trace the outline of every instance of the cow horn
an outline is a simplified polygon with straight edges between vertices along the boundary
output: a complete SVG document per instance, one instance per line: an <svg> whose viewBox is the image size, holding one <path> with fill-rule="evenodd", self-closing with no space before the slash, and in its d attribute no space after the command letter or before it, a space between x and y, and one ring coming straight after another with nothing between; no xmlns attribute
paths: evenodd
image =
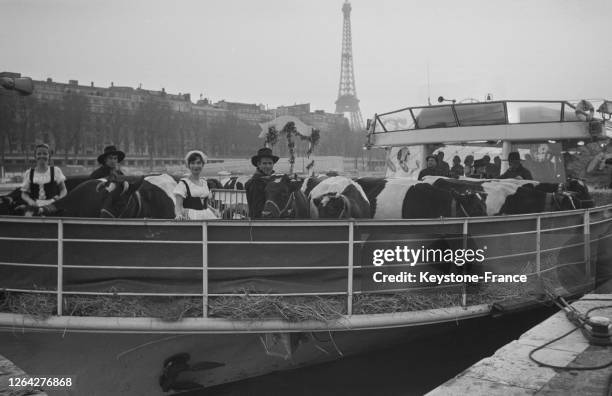
<svg viewBox="0 0 612 396"><path fill-rule="evenodd" d="M117 187L117 184L115 182L111 182L106 186L106 190L110 193L114 191Z"/></svg>
<svg viewBox="0 0 612 396"><path fill-rule="evenodd" d="M104 186L105 188L106 182L107 181L100 180L96 186L96 191L99 192L100 192L100 191Z"/></svg>

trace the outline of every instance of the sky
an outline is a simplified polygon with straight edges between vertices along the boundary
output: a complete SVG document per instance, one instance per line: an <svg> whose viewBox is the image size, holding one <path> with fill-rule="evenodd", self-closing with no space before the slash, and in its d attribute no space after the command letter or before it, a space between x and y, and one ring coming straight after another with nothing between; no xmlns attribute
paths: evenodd
<svg viewBox="0 0 612 396"><path fill-rule="evenodd" d="M111 84L157 90L164 88L171 93L191 93L193 101L202 96L210 99L262 104L271 107L311 102L311 108L333 112L338 93L343 16L341 11L343 0L172 0L0 0L0 71L11 71L40 80L49 77L56 81L78 80L80 84L107 87ZM356 88L363 118L408 106L423 105L439 96L460 100L471 98L482 100L490 93L494 99L535 99L568 100L612 98L612 51L610 47L612 11L612 0L594 0L583 2L563 0L447 0L425 1L403 0L352 0L351 27Z"/></svg>

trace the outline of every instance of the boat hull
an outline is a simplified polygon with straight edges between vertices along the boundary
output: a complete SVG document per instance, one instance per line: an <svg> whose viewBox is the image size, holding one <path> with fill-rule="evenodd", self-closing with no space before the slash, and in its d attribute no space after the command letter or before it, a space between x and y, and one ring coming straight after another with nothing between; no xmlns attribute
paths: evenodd
<svg viewBox="0 0 612 396"><path fill-rule="evenodd" d="M9 329L4 328L1 334L0 352L32 376L71 376L75 385L69 389L47 389L48 395L164 395L171 394L198 384L208 387L281 370L292 369L333 360L346 356L413 341L423 337L447 334L465 323L471 325L484 318L478 318L410 326L364 330L325 331L281 333L201 334L169 334L73 332ZM195 369L180 370L177 376L167 371L164 377L164 362L173 357L184 357L188 354L187 366ZM211 369L199 370L203 362L216 362L224 365ZM159 380L162 375L165 388L168 392L164 392Z"/></svg>

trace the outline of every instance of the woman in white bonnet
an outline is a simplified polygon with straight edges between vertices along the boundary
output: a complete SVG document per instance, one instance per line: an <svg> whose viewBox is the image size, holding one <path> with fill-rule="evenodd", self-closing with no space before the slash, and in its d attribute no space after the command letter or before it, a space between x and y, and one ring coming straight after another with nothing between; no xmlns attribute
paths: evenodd
<svg viewBox="0 0 612 396"><path fill-rule="evenodd" d="M218 216L213 209L209 207L208 203L210 196L210 192L205 178L200 176L207 157L202 151L196 150L192 150L187 153L185 157L185 164L191 173L179 181L173 192L176 198L175 211L175 219L180 220L193 220L216 219Z"/></svg>

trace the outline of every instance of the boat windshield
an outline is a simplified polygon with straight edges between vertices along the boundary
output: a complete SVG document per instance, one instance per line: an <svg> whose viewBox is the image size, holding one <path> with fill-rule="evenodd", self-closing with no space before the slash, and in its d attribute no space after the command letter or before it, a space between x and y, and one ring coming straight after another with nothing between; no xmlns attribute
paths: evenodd
<svg viewBox="0 0 612 396"><path fill-rule="evenodd" d="M448 128L466 126L478 126L512 124L531 123L564 122L581 121L576 115L575 107L567 102L557 101L499 101L495 102L471 103L433 106L415 107L404 108L400 110L378 115L374 127L374 133L433 128Z"/></svg>

